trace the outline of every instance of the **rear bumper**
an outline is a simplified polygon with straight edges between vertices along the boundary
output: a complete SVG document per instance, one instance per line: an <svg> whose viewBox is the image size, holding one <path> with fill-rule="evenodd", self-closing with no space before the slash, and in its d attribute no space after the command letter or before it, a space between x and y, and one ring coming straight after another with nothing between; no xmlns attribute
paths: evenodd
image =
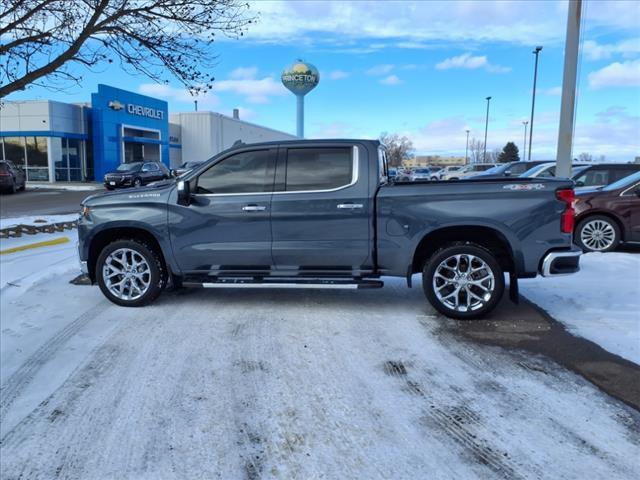
<svg viewBox="0 0 640 480"><path fill-rule="evenodd" d="M566 275L578 272L580 269L579 262L582 251L578 248L574 246L570 250L560 251L553 251L546 254L542 261L540 269L541 275L546 277L551 276L557 276Z"/></svg>

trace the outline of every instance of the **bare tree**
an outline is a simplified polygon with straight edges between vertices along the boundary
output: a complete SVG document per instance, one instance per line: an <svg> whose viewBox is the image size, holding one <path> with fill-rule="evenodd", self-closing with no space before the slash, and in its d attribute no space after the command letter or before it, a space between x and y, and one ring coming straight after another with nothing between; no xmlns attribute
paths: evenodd
<svg viewBox="0 0 640 480"><path fill-rule="evenodd" d="M401 136L397 134L391 134L384 132L379 136L379 141L386 146L387 152L387 158L389 166L396 167L401 166L403 161L408 159L413 158L415 149L411 140L405 136Z"/></svg>
<svg viewBox="0 0 640 480"><path fill-rule="evenodd" d="M473 137L469 145L469 153L470 163L480 163L484 161L484 156L483 158L484 150L484 142L478 140Z"/></svg>
<svg viewBox="0 0 640 480"><path fill-rule="evenodd" d="M158 82L168 83L169 76L176 78L194 94L210 89L214 78L208 73L215 59L211 46L218 33L233 38L240 36L254 19L248 15L248 5L238 0L2 0L0 8L0 58L0 98L34 84L53 89L61 89L82 81L77 65L94 70L100 66L119 61L125 72L143 74Z"/></svg>
<svg viewBox="0 0 640 480"><path fill-rule="evenodd" d="M585 152L578 154L578 161L586 163L590 163L594 161L594 157L589 153Z"/></svg>

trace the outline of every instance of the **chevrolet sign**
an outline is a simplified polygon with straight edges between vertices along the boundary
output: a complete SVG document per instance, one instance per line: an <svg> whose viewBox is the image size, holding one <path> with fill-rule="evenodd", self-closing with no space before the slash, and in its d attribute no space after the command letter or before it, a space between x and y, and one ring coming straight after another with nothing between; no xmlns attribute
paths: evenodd
<svg viewBox="0 0 640 480"><path fill-rule="evenodd" d="M111 100L108 104L108 107L114 110L118 111L123 109L124 107L125 106L118 101L116 100L112 101Z"/></svg>
<svg viewBox="0 0 640 480"><path fill-rule="evenodd" d="M149 107L145 107L140 105L131 104L127 104L127 112L130 114L161 120L163 119L164 112L161 110Z"/></svg>

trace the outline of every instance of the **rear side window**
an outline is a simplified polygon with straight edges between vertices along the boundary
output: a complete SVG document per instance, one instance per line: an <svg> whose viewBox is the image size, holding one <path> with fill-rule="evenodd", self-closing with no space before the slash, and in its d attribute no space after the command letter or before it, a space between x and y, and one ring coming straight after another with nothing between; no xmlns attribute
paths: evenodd
<svg viewBox="0 0 640 480"><path fill-rule="evenodd" d="M519 175L523 173L527 170L527 165L523 163L519 163L521 164L516 164L509 168L508 171L510 171L512 175Z"/></svg>
<svg viewBox="0 0 640 480"><path fill-rule="evenodd" d="M351 146L342 148L311 148L289 149L287 155L285 191L308 191L336 189L351 184L354 172L354 164Z"/></svg>
<svg viewBox="0 0 640 480"><path fill-rule="evenodd" d="M610 177L610 182L608 183L612 183L628 176L636 172L637 170L629 168L620 168L622 169L617 169L612 171L612 173Z"/></svg>
<svg viewBox="0 0 640 480"><path fill-rule="evenodd" d="M262 150L239 153L226 158L215 164L204 172L198 177L196 193L207 194L254 193L271 192L273 184L273 169L269 150Z"/></svg>

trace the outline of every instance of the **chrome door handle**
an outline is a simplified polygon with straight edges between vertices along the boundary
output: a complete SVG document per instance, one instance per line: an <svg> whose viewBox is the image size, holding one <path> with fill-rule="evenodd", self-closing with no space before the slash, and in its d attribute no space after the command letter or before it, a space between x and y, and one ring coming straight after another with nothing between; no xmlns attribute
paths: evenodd
<svg viewBox="0 0 640 480"><path fill-rule="evenodd" d="M363 204L347 203L343 204L338 204L337 207L339 209L361 209L363 208Z"/></svg>
<svg viewBox="0 0 640 480"><path fill-rule="evenodd" d="M266 206L250 205L246 205L242 207L242 210L246 212L257 211L262 211L266 210Z"/></svg>

